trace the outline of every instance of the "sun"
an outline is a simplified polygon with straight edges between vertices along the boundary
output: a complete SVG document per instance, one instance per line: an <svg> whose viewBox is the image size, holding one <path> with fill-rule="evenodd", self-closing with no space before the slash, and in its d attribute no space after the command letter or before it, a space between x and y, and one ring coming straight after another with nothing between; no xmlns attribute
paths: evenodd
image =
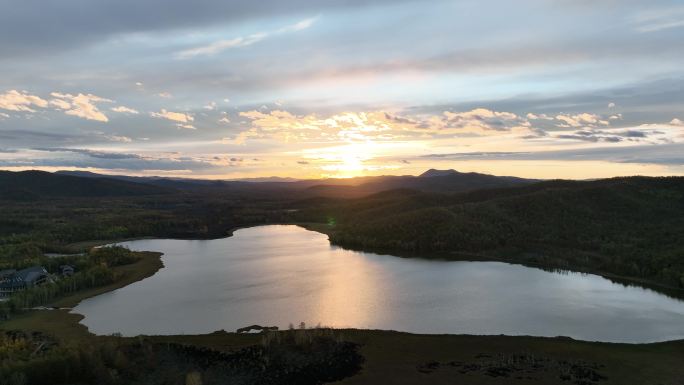
<svg viewBox="0 0 684 385"><path fill-rule="evenodd" d="M366 172L376 169L376 167L367 163L378 156L378 144L371 141L366 141L330 147L307 150L304 156L309 159L323 171L322 176L340 178L350 178L365 175Z"/></svg>
<svg viewBox="0 0 684 385"><path fill-rule="evenodd" d="M385 172L402 168L406 165L397 160L398 154L405 154L409 151L424 151L424 144L418 145L414 142L380 141L367 139L362 141L352 141L325 147L306 149L298 154L306 159L309 166L318 170L320 177L329 178L350 178L362 176L379 175Z"/></svg>

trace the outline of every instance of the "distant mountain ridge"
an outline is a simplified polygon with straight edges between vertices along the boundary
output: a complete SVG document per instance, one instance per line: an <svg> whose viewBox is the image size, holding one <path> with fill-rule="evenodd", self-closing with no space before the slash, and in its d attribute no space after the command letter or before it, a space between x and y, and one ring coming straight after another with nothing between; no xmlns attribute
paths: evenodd
<svg viewBox="0 0 684 385"><path fill-rule="evenodd" d="M172 193L173 190L147 184L137 183L103 177L93 177L89 178L38 171L26 171L20 172L0 171L0 199L19 200L28 200L55 197L93 197L151 195Z"/></svg>
<svg viewBox="0 0 684 385"><path fill-rule="evenodd" d="M248 194L254 193L275 194L286 192L298 194L302 197L356 198L390 190L412 190L424 192L454 193L493 188L510 187L534 183L538 180L473 173L462 173L455 170L439 170L431 169L418 176L372 176L343 179L322 179L300 180L274 177L264 178L252 178L241 180L211 180L156 177L145 177L118 175L106 175L83 171L61 171L50 173L38 171L13 172L3 172L0 176L0 199L36 199L42 197L82 197L148 195L184 191L200 193L223 193Z"/></svg>
<svg viewBox="0 0 684 385"><path fill-rule="evenodd" d="M340 189L340 185L330 180L322 181L323 183L310 187L309 190L314 191L319 195L333 197L359 197L389 190L402 189L407 189L425 192L457 193L483 189L511 187L535 183L537 180L505 176L498 176L476 173L462 173L455 170L439 170L431 169L418 176L385 176L360 178L343 183L344 189ZM355 181L361 183L353 183Z"/></svg>
<svg viewBox="0 0 684 385"><path fill-rule="evenodd" d="M460 174L459 172L453 169L443 170L434 169L430 169L419 175L421 177L433 177L446 176L451 175Z"/></svg>

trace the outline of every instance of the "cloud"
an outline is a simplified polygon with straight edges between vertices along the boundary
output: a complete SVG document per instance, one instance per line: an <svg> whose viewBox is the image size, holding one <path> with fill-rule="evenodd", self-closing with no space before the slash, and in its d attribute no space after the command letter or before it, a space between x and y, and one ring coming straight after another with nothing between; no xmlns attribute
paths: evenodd
<svg viewBox="0 0 684 385"><path fill-rule="evenodd" d="M109 135L105 135L105 137L107 140L115 142L128 143L132 142L132 139L129 137L125 136Z"/></svg>
<svg viewBox="0 0 684 385"><path fill-rule="evenodd" d="M104 102L107 103L114 102L111 100L91 94L84 94L80 93L76 95L54 92L50 95L55 98L50 102L53 104L64 110L65 114L91 120L103 122L108 122L108 117L98 109L95 104Z"/></svg>
<svg viewBox="0 0 684 385"><path fill-rule="evenodd" d="M37 96L29 94L25 91L10 90L0 95L0 109L21 112L35 112L34 107L47 108L49 102Z"/></svg>
<svg viewBox="0 0 684 385"><path fill-rule="evenodd" d="M54 147L40 147L21 152L12 160L0 160L0 166L18 166L57 167L72 167L135 171L149 170L170 171L192 171L213 169L219 167L212 160L199 157L192 157L179 154L151 154L147 155L128 152L101 151L78 148Z"/></svg>
<svg viewBox="0 0 684 385"><path fill-rule="evenodd" d="M356 51L344 51L349 57L333 56L326 60L327 55L319 56L312 50L309 54L317 59L313 63L296 67L284 66L274 69L270 60L264 60L258 56L246 65L235 60L235 76L227 76L225 68L199 72L191 76L216 87L239 87L246 90L264 87L277 88L321 83L328 84L366 78L386 78L391 75L404 76L419 74L441 75L452 74L462 77L467 74L482 75L499 74L506 78L523 73L552 73L571 65L585 64L594 68L600 63L629 62L640 62L648 58L666 63L670 63L681 59L683 55L677 48L683 44L672 37L666 37L655 42L647 41L635 41L631 44L618 44L614 38L600 37L589 43L581 40L564 43L531 41L527 44L493 48L487 44L475 47L463 47L458 44L431 54L400 55L392 51L369 52L361 49L363 60L351 60ZM297 58L280 51L276 51L282 57L296 62ZM597 68L595 72L587 73L588 77L596 76L600 72ZM188 77L188 72L177 75Z"/></svg>
<svg viewBox="0 0 684 385"><path fill-rule="evenodd" d="M277 33L281 33L294 32L301 31L309 28L317 21L318 17L312 17L314 18L310 18L302 20L292 25L287 26L282 28L277 31Z"/></svg>
<svg viewBox="0 0 684 385"><path fill-rule="evenodd" d="M176 125L178 128L192 130L196 130L196 127L191 124L185 124L179 123Z"/></svg>
<svg viewBox="0 0 684 385"><path fill-rule="evenodd" d="M136 110L128 107L122 106L119 106L111 108L111 111L127 114L139 114L139 111Z"/></svg>
<svg viewBox="0 0 684 385"><path fill-rule="evenodd" d="M611 123L601 118L599 115L588 113L583 113L579 114L573 115L568 115L560 114L556 116L556 119L562 122L559 126L562 127L580 127L587 126L591 127L602 126L607 126Z"/></svg>
<svg viewBox="0 0 684 385"><path fill-rule="evenodd" d="M651 33L669 29L684 27L684 7L678 6L680 7L658 8L651 8L647 11L640 12L632 18L632 20L636 26L635 28L638 32L645 33Z"/></svg>
<svg viewBox="0 0 684 385"><path fill-rule="evenodd" d="M76 137L64 134L44 132L27 129L17 130L0 130L0 139L11 141L24 143L47 142L61 142L59 143L73 141L78 138Z"/></svg>
<svg viewBox="0 0 684 385"><path fill-rule="evenodd" d="M196 130L195 126L190 123L194 121L194 118L191 114L187 113L169 111L162 108L160 112L151 112L149 113L151 117L165 119L176 123L176 127L180 129Z"/></svg>
<svg viewBox="0 0 684 385"><path fill-rule="evenodd" d="M630 163L676 165L684 165L684 143L653 145L647 144L631 146L607 146L588 148L581 148L545 151L481 152L476 151L470 152L431 154L418 157L419 159L452 160L529 160L538 161L556 160L577 161L603 161L619 163Z"/></svg>
<svg viewBox="0 0 684 385"><path fill-rule="evenodd" d="M490 131L509 131L515 127L522 127L523 124L527 124L526 121L515 114L510 112L500 112L482 108L477 108L472 110L463 112L456 112L446 111L443 113L444 117L444 124L439 130L446 132L482 133Z"/></svg>
<svg viewBox="0 0 684 385"><path fill-rule="evenodd" d="M222 144L228 144L244 146L249 138L254 137L259 137L260 135L255 127L250 129L239 133L233 138L223 138L221 141Z"/></svg>
<svg viewBox="0 0 684 385"><path fill-rule="evenodd" d="M160 112L150 112L150 116L156 118L160 118L165 119L176 122L186 124L194 121L194 117L190 114L178 112L168 111L162 108Z"/></svg>
<svg viewBox="0 0 684 385"><path fill-rule="evenodd" d="M572 140L575 146L591 143L612 143L628 146L643 144L658 145L683 142L684 131L675 119L669 124L647 124L632 126L612 127L601 115L588 112L550 115L529 113L520 115L506 111L499 111L483 108L476 108L468 111L447 111L440 113L412 114L405 112L366 111L362 112L346 112L329 115L306 114L302 115L282 110L263 111L259 110L242 111L239 115L250 120L251 128L232 139L232 144L243 144L250 139L275 140L286 143L391 143L415 143L419 146L425 143L438 146L447 143L466 144L483 148L495 143L499 146L568 146ZM489 142L488 137L497 138Z"/></svg>
<svg viewBox="0 0 684 385"><path fill-rule="evenodd" d="M612 128L586 128L574 131L563 131L550 133L549 137L553 139L582 141L596 143L600 142L615 143L625 142L634 143L663 144L671 143L681 141L679 138L679 131L675 125L671 123L669 124L646 124L634 127Z"/></svg>
<svg viewBox="0 0 684 385"><path fill-rule="evenodd" d="M86 149L72 148L62 148L58 147L54 148L50 147L38 147L31 149L34 150L44 152L67 152L72 153L85 154L91 157L103 159L141 159L141 156L136 154L116 152L110 152L90 150Z"/></svg>
<svg viewBox="0 0 684 385"><path fill-rule="evenodd" d="M253 135L249 137L272 138L286 142L324 141L329 142L344 141L348 142L372 140L379 141L404 140L440 136L453 136L457 135L478 136L504 134L535 134L535 136L543 136L527 120L513 113L477 108L469 111L460 112L446 111L439 115L409 115L383 111L343 112L327 116L321 116L314 114L298 115L282 110L276 110L265 112L254 110L241 112L239 115L251 121Z"/></svg>
<svg viewBox="0 0 684 385"><path fill-rule="evenodd" d="M251 120L253 133L244 138L256 136L274 138L284 142L303 141L340 141L363 140L373 137L377 139L381 137L382 133L392 130L388 120L384 112L377 111L369 112L345 112L325 117L320 117L315 114L301 115L296 115L290 112L282 110L276 110L265 112L253 110L239 113L240 116Z"/></svg>
<svg viewBox="0 0 684 385"><path fill-rule="evenodd" d="M111 37L139 33L163 32L167 34L178 30L216 26L231 26L271 18L280 19L297 15L314 15L342 9L362 10L367 7L387 4L393 6L398 3L408 3L416 0L327 0L323 1L301 0L284 1L280 0L245 1L239 0L194 0L191 6L183 2L163 0L99 0L95 2L81 1L68 1L52 3L30 0L14 2L0 13L0 45L3 49L3 56L50 54L72 48L104 41ZM26 26L36 26L30 30ZM19 35L16 31L25 31ZM84 24L84 20L92 21Z"/></svg>
<svg viewBox="0 0 684 385"><path fill-rule="evenodd" d="M51 99L49 103L50 105L63 110L67 110L71 108L71 104L68 102L64 100L60 99Z"/></svg>
<svg viewBox="0 0 684 385"><path fill-rule="evenodd" d="M680 126L684 127L684 121L681 120L677 118L674 118L670 123L670 125L676 126Z"/></svg>
<svg viewBox="0 0 684 385"><path fill-rule="evenodd" d="M50 106L62 111L66 114L90 120L104 122L108 121L108 117L97 108L96 103L113 102L111 100L91 94L84 94L80 93L76 95L53 92L49 95L53 98L48 101L36 95L32 95L24 91L10 90L3 94L0 94L0 109L21 112L36 112L35 107L46 108Z"/></svg>
<svg viewBox="0 0 684 385"><path fill-rule="evenodd" d="M610 142L614 143L622 141L622 139L620 136L612 135L606 135L602 132L582 131L577 131L571 134L562 134L554 136L555 138L560 139L566 139L582 141L591 142Z"/></svg>
<svg viewBox="0 0 684 385"><path fill-rule="evenodd" d="M264 39L269 35L266 33L257 33L244 37L237 37L232 39L216 41L210 44L181 51L176 54L176 57L180 59L186 59L198 56L208 56L213 55L231 48L244 47L254 44Z"/></svg>
<svg viewBox="0 0 684 385"><path fill-rule="evenodd" d="M271 36L276 35L304 30L312 26L317 18L309 18L301 21L295 24L287 26L271 32L260 32L245 36L241 36L233 38L216 41L209 44L188 49L177 52L175 56L179 59L186 59L198 56L211 56L229 49L235 48L246 47L258 43Z"/></svg>
<svg viewBox="0 0 684 385"><path fill-rule="evenodd" d="M554 117L549 116L545 114L542 114L528 113L526 116L528 120L554 120Z"/></svg>

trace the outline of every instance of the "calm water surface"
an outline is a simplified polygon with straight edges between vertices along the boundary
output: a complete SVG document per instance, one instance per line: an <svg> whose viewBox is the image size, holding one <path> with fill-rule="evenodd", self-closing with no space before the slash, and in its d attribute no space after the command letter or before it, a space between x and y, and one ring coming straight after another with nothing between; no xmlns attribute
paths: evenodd
<svg viewBox="0 0 684 385"><path fill-rule="evenodd" d="M230 331L252 324L286 327L303 321L308 325L399 330L417 333L490 334L553 336L563 335L578 339L617 342L650 342L684 338L684 302L639 287L625 287L595 275L553 273L522 266L491 262L450 262L409 259L344 250L330 245L325 235L293 226L263 226L236 231L233 237L206 241L178 240L142 240L122 243L134 250L162 251L165 267L154 276L115 291L83 301L73 312L86 315L82 323L96 334L122 333L129 336L141 334L198 334L222 329Z"/></svg>

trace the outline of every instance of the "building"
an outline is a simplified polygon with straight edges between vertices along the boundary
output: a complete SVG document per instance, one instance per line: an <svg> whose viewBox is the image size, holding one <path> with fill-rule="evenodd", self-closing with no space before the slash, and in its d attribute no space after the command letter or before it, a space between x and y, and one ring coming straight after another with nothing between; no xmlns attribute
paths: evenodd
<svg viewBox="0 0 684 385"><path fill-rule="evenodd" d="M75 270L73 266L69 265L60 265L59 268L60 272L63 277L69 277L73 275Z"/></svg>
<svg viewBox="0 0 684 385"><path fill-rule="evenodd" d="M40 285L50 280L49 274L42 266L37 266L29 268L16 271L12 270L3 270L0 274L0 297L5 297L9 296L13 293L24 290L34 286Z"/></svg>
<svg viewBox="0 0 684 385"><path fill-rule="evenodd" d="M4 270L0 270L0 281L1 281L8 276L12 275L16 273L16 270L14 269L6 269Z"/></svg>

